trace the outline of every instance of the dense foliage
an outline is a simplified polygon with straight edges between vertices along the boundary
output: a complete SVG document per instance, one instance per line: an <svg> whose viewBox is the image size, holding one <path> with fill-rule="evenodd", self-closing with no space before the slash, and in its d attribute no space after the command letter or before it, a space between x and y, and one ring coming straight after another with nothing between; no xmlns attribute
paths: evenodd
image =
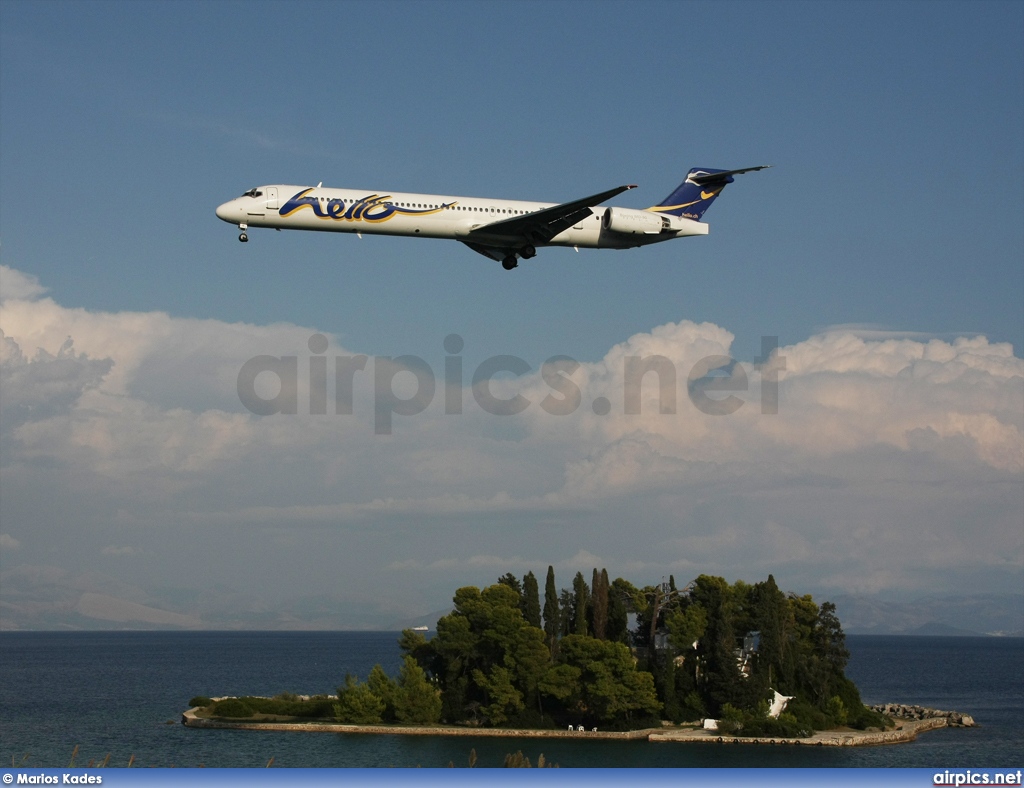
<svg viewBox="0 0 1024 788"><path fill-rule="evenodd" d="M577 572L571 588L556 590L553 568L548 568L541 625L538 583L531 572L522 582L509 573L488 589L462 588L455 593L453 612L439 620L432 640L406 630L400 643L408 658L415 660L440 696L440 719L450 723L503 726L552 727L569 724L606 728L635 728L666 719L679 722L722 716L726 728L754 735L787 736L843 725L855 727L884 726L884 719L864 708L855 686L843 675L848 653L834 605L779 591L773 577L754 585L703 575L681 590L674 583L639 588L620 578L610 583L606 570L594 570L590 584ZM794 698L778 719L767 715L774 690ZM631 613L636 626L628 628Z"/></svg>
<svg viewBox="0 0 1024 788"><path fill-rule="evenodd" d="M609 582L607 571L594 569L590 585L579 572L569 588L557 589L552 566L548 568L542 605L538 581L531 571L522 580L509 573L487 588L464 587L455 591L453 611L439 620L432 640L413 630L403 631L399 644L405 656L398 678L390 678L378 664L365 682L347 675L335 699L322 696L304 702L295 697L226 699L209 707L216 716L241 717L262 714L332 717L342 723L460 724L534 728L574 726L626 729L659 725L663 718L677 723L713 717L723 732L759 736L797 736L844 725L859 728L886 726L886 718L867 709L844 671L849 654L833 603L816 604L810 596L781 593L773 577L754 585L703 575L681 590L674 581L640 588L621 578ZM792 699L777 718L768 715L775 691Z"/></svg>

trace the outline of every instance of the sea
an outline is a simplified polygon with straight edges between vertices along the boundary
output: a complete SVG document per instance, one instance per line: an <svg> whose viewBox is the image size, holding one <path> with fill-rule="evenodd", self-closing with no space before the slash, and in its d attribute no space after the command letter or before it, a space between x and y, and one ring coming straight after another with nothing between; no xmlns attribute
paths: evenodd
<svg viewBox="0 0 1024 788"><path fill-rule="evenodd" d="M1024 638L847 636L851 656L847 670L867 703L900 702L962 712L973 716L979 726L926 732L913 743L874 747L839 748L631 741L444 737L191 729L180 723L191 696L272 695L285 691L302 694L333 693L349 672L363 679L377 662L394 675L401 661L397 632L167 632L106 631L100 632L0 632L0 764L27 767L85 766L109 758L109 765L144 767L264 767L272 758L274 767L423 767L466 766L473 750L479 766L501 766L506 754L520 751L535 763L539 754L562 767L926 767L931 769L1018 766L1024 749Z"/></svg>

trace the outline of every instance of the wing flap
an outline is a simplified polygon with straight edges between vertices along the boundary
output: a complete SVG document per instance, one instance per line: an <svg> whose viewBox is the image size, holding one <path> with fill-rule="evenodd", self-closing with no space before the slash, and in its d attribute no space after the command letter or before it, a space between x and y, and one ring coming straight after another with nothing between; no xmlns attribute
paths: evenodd
<svg viewBox="0 0 1024 788"><path fill-rule="evenodd" d="M625 185L577 200L487 224L474 229L467 234L467 240L486 239L491 242L518 244L522 242L539 243L546 243L563 231L593 214L592 207L635 187L635 185Z"/></svg>

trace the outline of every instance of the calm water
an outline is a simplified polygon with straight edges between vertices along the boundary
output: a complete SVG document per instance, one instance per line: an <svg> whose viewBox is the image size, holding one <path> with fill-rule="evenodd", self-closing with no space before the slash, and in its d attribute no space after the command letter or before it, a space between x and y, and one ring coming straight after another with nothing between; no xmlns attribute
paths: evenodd
<svg viewBox="0 0 1024 788"><path fill-rule="evenodd" d="M747 766L996 767L1018 765L1024 748L1024 639L851 636L848 675L857 683L866 702L911 702L973 714L981 728L930 731L911 744L870 748L803 748L627 742L550 741L193 730L180 725L180 715L193 695L217 695L333 692L348 671L364 678L377 661L394 674L401 663L396 633L260 633L64 632L58 633L0 633L0 759L20 761L29 752L25 766L66 766L76 743L80 747L77 765L112 754L111 765L125 765L133 753L139 766L263 766L272 756L277 766L343 767L465 765L470 748L476 748L481 766L500 766L505 753L521 749L534 761L539 753L562 766L670 766L674 767Z"/></svg>

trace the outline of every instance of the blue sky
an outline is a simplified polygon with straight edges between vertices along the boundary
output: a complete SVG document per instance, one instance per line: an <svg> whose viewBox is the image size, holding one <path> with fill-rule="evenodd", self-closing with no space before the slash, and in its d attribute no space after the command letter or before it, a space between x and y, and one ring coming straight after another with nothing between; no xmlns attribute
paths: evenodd
<svg viewBox="0 0 1024 788"><path fill-rule="evenodd" d="M535 369L557 353L598 365L614 346L667 324L709 323L733 335L721 347L735 358L752 362L765 335L797 348L844 325L864 339L907 338L920 344L983 336L991 346L1009 342L1011 367L1024 347L1024 10L1011 2L793 3L355 3L6 3L0 5L0 250L23 295L49 299L63 310L46 333L7 314L1 327L30 358L41 336L70 335L74 315L117 316L130 326L168 318L166 337L186 326L219 325L201 340L229 356L228 326L257 326L232 370L250 353L305 353L304 338L322 331L337 349L377 356L418 355L440 371L445 335L462 335L466 369L495 354L518 354ZM628 252L549 249L511 273L454 242L253 231L245 246L213 213L215 206L257 184L280 182L565 201L628 182L640 185L613 203L646 208L670 193L691 166L734 168L763 164L775 168L738 177L706 215L712 234ZM472 456L495 474L478 489L521 501L551 494L540 479L518 481L504 463L534 465L561 479L574 462L592 462L613 443L578 448L571 435L551 453L494 426L438 432L461 462ZM161 365L140 351L85 341L83 327L74 347L89 360L115 359L102 387L139 362L121 392L167 414L239 410L231 391L203 389L194 357L167 377L146 375ZM130 494L87 485L97 509L77 527L111 548L94 568L137 584L167 572L173 561L153 537L108 534L109 512L135 512ZM26 492L12 521L5 564L71 567L71 557L31 547L38 499ZM1020 546L1003 532L1021 511L1012 491L983 505L998 532L987 547L1011 556L1010 580L1019 576ZM393 483L333 493L328 483L309 494L325 506L403 497L407 481L396 471ZM583 550L609 563L621 546L597 526L593 544L567 524L558 548L566 561ZM515 526L520 514L507 514L507 535L477 535L470 557L507 555L535 524ZM1019 375L1011 370L999 405L976 413L1020 433ZM237 497L207 506L223 514L254 494L243 481L249 460L238 460ZM942 504L895 495L922 524ZM148 559L145 570L102 563L130 548ZM719 517L735 523L766 518L721 500ZM721 571L760 573L762 565L739 558L721 561ZM475 442L492 432L517 445L508 455ZM430 581L434 600L463 579L450 572ZM8 439L8 462L32 444L24 431ZM823 578L803 569L793 577L809 587L827 587ZM454 481L438 483L437 494L473 494ZM812 530L821 513L809 503L799 518ZM152 342L148 351L163 359L179 351ZM523 563L559 561L519 549ZM881 431L857 451L888 445ZM640 522L664 520L660 510L641 513ZM939 423L915 426L949 438ZM231 539L210 535L213 554ZM307 550L315 539L286 531ZM39 475L25 491L56 482ZM380 467L402 465L384 451ZM366 534L362 550L383 550ZM388 553L394 566L414 558ZM899 588L882 580L868 590ZM298 327L275 336L273 325Z"/></svg>
<svg viewBox="0 0 1024 788"><path fill-rule="evenodd" d="M352 339L373 352L437 354L442 336L456 330L471 340L467 353L515 352L536 363L557 352L590 359L620 336L684 316L723 324L739 336L738 355L753 356L763 333L793 342L828 324L868 323L906 332L977 333L1020 347L1024 338L1022 102L1021 10L1017 4L848 3L604 4L457 3L389 4L41 4L5 3L3 61L3 246L6 263L37 273L63 304L109 309L157 309L180 315L255 321L302 320ZM487 262L455 244L256 233L246 248L211 213L216 204L260 182L313 183L562 201L627 182L641 187L615 202L643 208L668 194L690 166L740 167L766 163L776 169L740 179L706 216L713 235L637 252L584 254L554 249L514 276L499 277Z"/></svg>

